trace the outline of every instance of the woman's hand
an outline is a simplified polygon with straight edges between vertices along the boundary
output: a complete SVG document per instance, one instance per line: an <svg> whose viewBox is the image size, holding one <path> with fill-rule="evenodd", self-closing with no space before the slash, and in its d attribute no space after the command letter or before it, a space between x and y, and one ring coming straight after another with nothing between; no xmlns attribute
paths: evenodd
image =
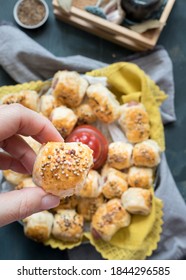
<svg viewBox="0 0 186 280"><path fill-rule="evenodd" d="M35 153L32 149L19 135L27 136L31 136L40 143L51 141L60 142L64 140L48 119L33 111L24 107L24 106L17 104L13 104L9 105L0 105L0 146L6 153L0 151L0 169L6 170L11 169L16 172L32 174L33 165L36 157ZM23 218L37 212L55 207L59 204L59 198L49 194L40 188L36 187L32 188L26 188L22 190L16 190L6 193L0 194L0 226L2 226L9 223Z"/></svg>

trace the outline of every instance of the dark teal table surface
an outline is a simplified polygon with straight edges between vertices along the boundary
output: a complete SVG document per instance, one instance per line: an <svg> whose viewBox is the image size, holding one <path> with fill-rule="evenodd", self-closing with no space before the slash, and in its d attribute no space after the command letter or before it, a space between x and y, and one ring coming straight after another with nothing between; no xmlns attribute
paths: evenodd
<svg viewBox="0 0 186 280"><path fill-rule="evenodd" d="M184 33L184 29L186 22L186 0L176 0L176 3L172 11L167 23L160 37L158 44L164 46L171 58L173 63L173 67L175 84L175 106L177 118L176 122L165 127L166 147L166 154L169 165L178 188L186 202L186 77L186 37ZM45 1L49 4L50 14L49 18L46 24L37 30L28 31L24 29L24 32L55 55L58 56L83 55L107 63L111 63L124 60L126 56L132 54L133 52L124 48L82 31L55 19L53 13L51 1ZM24 236L22 226L17 222L0 229L0 259L62 259L75 258L77 257L67 251L54 250L50 248L34 242ZM7 1L0 0L0 21L4 21L11 22L15 24L12 13L14 5L16 1L11 0ZM16 84L0 66L0 86L5 85ZM100 255L90 246L84 245L83 250L87 252L87 256L92 259L99 259ZM77 259L81 259L81 252L78 251ZM171 195L169 192L167 185L167 195Z"/></svg>

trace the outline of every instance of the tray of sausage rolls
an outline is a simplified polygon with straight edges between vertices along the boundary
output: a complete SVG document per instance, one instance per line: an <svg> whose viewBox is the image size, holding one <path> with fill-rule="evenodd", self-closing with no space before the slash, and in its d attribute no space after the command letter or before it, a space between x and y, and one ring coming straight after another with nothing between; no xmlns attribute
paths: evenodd
<svg viewBox="0 0 186 280"><path fill-rule="evenodd" d="M40 186L48 192L60 196L60 204L56 208L31 215L22 221L24 234L29 238L54 248L65 249L70 249L88 242L106 259L146 259L157 247L162 229L163 202L155 196L154 189L158 183L158 170L161 159L161 154L165 149L163 128L159 108L166 96L152 80L136 65L129 63L118 63L81 75L74 71L60 70L48 81L40 81L0 88L1 104L19 103L42 114L49 119L64 138L64 143L57 143L49 142L42 146L31 137L24 137L25 141L33 148L37 155L32 177L7 170L3 172L4 177L2 185L4 189L21 189L27 187Z"/></svg>

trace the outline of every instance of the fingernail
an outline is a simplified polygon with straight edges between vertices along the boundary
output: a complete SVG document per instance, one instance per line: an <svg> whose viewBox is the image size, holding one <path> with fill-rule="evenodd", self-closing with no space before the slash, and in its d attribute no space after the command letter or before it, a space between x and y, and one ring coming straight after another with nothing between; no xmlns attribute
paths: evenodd
<svg viewBox="0 0 186 280"><path fill-rule="evenodd" d="M41 209L44 210L50 209L55 207L59 205L60 201L59 197L52 195L47 195L45 196L44 196L41 202Z"/></svg>

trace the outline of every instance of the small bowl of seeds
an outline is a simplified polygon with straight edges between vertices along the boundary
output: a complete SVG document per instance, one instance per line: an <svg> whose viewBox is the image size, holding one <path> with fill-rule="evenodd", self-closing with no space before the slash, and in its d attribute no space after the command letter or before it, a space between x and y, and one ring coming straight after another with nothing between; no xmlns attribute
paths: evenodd
<svg viewBox="0 0 186 280"><path fill-rule="evenodd" d="M49 15L49 9L47 3L43 0L18 0L15 5L14 8L13 12L14 18L17 24L24 28L30 29L34 29L39 27L43 25L46 21Z"/></svg>

